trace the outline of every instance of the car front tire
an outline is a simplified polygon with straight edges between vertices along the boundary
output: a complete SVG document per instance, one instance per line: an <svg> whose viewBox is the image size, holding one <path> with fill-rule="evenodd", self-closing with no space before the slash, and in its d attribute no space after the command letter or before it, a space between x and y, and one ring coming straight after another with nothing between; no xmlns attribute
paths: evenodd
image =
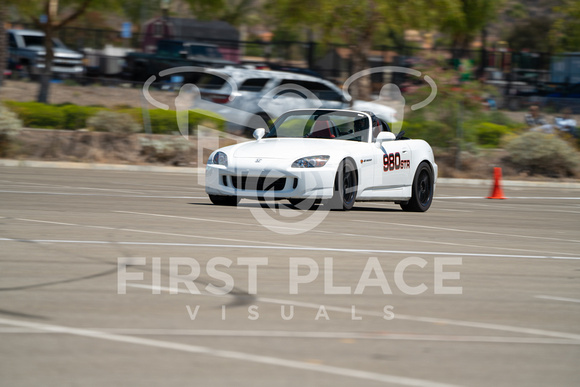
<svg viewBox="0 0 580 387"><path fill-rule="evenodd" d="M434 191L434 181L432 169L427 162L422 162L417 169L414 178L412 188L412 197L408 202L399 204L404 211L415 212L426 212L430 207L432 202Z"/></svg>
<svg viewBox="0 0 580 387"><path fill-rule="evenodd" d="M350 160L343 160L339 166L335 179L334 188L334 194L329 204L331 209L347 211L352 209L354 205L357 193L358 179L357 170L355 164Z"/></svg>
<svg viewBox="0 0 580 387"><path fill-rule="evenodd" d="M216 205L229 206L235 206L240 202L240 198L236 196L213 195L209 195L209 198L212 203Z"/></svg>

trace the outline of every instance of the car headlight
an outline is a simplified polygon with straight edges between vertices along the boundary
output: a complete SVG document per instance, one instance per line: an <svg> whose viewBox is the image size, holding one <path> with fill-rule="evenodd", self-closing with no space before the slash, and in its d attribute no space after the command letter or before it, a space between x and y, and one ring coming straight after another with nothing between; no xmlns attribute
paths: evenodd
<svg viewBox="0 0 580 387"><path fill-rule="evenodd" d="M301 158L297 160L292 163L291 167L296 168L311 168L322 167L326 164L330 157L331 156L325 155L319 155L317 156L313 156Z"/></svg>
<svg viewBox="0 0 580 387"><path fill-rule="evenodd" d="M228 163L227 156L224 152L218 151L208 160L208 164L213 164L226 166L227 168Z"/></svg>

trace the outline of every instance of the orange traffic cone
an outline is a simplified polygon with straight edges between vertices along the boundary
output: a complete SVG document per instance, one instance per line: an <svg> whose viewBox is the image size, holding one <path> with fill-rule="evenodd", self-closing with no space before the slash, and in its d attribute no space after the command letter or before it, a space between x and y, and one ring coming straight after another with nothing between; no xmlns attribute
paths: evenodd
<svg viewBox="0 0 580 387"><path fill-rule="evenodd" d="M500 167L495 167L494 170L494 185L491 194L486 198L491 199L507 199L504 195L503 190L501 186L502 170Z"/></svg>

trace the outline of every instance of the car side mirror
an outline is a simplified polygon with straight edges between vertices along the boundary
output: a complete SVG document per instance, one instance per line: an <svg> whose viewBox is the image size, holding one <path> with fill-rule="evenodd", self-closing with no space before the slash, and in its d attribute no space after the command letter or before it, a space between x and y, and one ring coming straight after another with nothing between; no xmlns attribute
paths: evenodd
<svg viewBox="0 0 580 387"><path fill-rule="evenodd" d="M258 128L253 132L253 136L256 140L260 140L264 136L266 132L264 128Z"/></svg>
<svg viewBox="0 0 580 387"><path fill-rule="evenodd" d="M390 132L380 132L377 136L376 141L377 147L381 147L383 142L388 141L393 141L396 139L396 135L394 133Z"/></svg>

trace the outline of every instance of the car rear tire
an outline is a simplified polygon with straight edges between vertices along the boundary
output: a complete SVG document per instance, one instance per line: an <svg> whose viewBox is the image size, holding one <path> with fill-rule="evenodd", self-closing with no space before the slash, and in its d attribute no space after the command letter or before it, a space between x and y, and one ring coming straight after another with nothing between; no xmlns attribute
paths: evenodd
<svg viewBox="0 0 580 387"><path fill-rule="evenodd" d="M208 195L211 202L216 205L229 206L235 206L240 202L240 198L236 196L213 195L212 195Z"/></svg>
<svg viewBox="0 0 580 387"><path fill-rule="evenodd" d="M434 181L432 169L427 162L422 162L417 169L414 178L412 188L412 197L408 202L399 204L404 211L415 212L426 212L430 207L432 202L434 191Z"/></svg>
<svg viewBox="0 0 580 387"><path fill-rule="evenodd" d="M357 169L352 160L343 160L340 164L335 178L334 189L334 194L329 204L331 209L347 211L352 209L354 205L357 193L358 181Z"/></svg>

